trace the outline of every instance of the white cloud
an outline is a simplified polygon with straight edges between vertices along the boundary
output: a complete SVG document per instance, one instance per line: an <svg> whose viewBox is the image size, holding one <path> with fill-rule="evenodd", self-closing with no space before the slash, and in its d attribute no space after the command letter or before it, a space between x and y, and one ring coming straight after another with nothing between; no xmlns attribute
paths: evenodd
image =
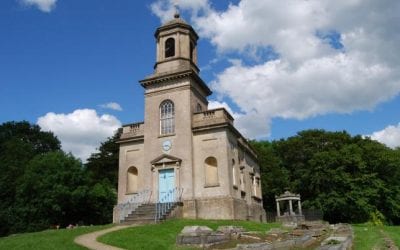
<svg viewBox="0 0 400 250"><path fill-rule="evenodd" d="M208 104L208 109L211 109L224 108L231 114L234 119L236 119L240 117L242 115L239 113L234 112L226 102L221 102L213 100L210 100Z"/></svg>
<svg viewBox="0 0 400 250"><path fill-rule="evenodd" d="M44 12L50 12L55 8L57 0L19 0L21 4L28 6L35 6L40 10Z"/></svg>
<svg viewBox="0 0 400 250"><path fill-rule="evenodd" d="M114 116L106 114L102 115L98 115L95 110L89 109L78 109L68 114L58 114L51 112L43 116L38 118L37 124L45 131L52 131L59 139L61 141L63 150L71 153L85 162L92 152L93 154L101 143L108 137L112 136L115 131L121 126L121 122Z"/></svg>
<svg viewBox="0 0 400 250"><path fill-rule="evenodd" d="M188 10L192 12L192 15L198 15L200 11L207 11L211 9L207 0L157 0L150 5L152 12L160 18L161 23L165 23L173 18L175 11L175 5L178 5L179 10Z"/></svg>
<svg viewBox="0 0 400 250"><path fill-rule="evenodd" d="M259 132L258 136L265 137L269 136L269 124L267 127L264 120L260 120L260 116L255 112L249 112L245 114L236 112L233 111L229 105L225 102L221 102L213 100L209 100L208 109L214 109L223 107L231 114L234 119L234 123L236 128L242 133L246 136L250 136L254 133L251 131L257 131Z"/></svg>
<svg viewBox="0 0 400 250"><path fill-rule="evenodd" d="M375 132L368 136L372 139L375 140L387 145L389 147L393 148L400 147L400 123L396 126L391 125L380 131Z"/></svg>
<svg viewBox="0 0 400 250"><path fill-rule="evenodd" d="M203 1L199 4L187 7L192 8L191 21L202 37L208 39L216 47L219 54L229 58L236 52L236 58L230 66L217 74L211 85L219 97L231 99L244 113L241 117L252 130L246 131L246 136L259 137L269 133L269 125L274 117L293 119L303 119L329 113L350 113L357 110L371 110L379 103L390 100L400 92L400 58L394 51L400 51L400 2L396 0L386 0L382 1L368 0L308 1L242 0L237 4L230 4L225 11L216 11L208 1ZM249 58L259 58L249 66L237 57L237 52L241 56L245 55ZM170 6L169 1L158 0L158 4L164 3L164 7ZM321 38L321 34L337 34L336 38L330 36ZM276 56L271 58L267 52L271 49ZM163 12L153 12L164 20Z"/></svg>
<svg viewBox="0 0 400 250"><path fill-rule="evenodd" d="M334 57L321 58L309 61L297 69L292 69L289 64L280 60L271 61L251 67L244 66L240 63L232 65L220 74L212 85L217 92L231 98L241 109L246 115L251 114L250 121L259 124L269 124L272 117L303 119L317 115L326 114L331 112L348 113L354 110L369 109L381 101L393 97L399 90L399 85L390 78L390 69L377 65L370 66L341 54ZM269 133L267 125L264 129L254 130L246 136L258 137Z"/></svg>
<svg viewBox="0 0 400 250"><path fill-rule="evenodd" d="M122 111L122 107L120 106L121 105L115 102L109 102L109 103L98 105L102 108L114 110L118 111Z"/></svg>

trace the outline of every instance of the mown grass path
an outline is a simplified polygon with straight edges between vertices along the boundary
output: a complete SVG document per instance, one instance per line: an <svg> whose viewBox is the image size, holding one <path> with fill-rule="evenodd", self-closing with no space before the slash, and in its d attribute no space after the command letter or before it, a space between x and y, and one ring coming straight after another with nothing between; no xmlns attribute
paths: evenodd
<svg viewBox="0 0 400 250"><path fill-rule="evenodd" d="M75 243L85 247L89 249L98 250L121 250L123 249L119 248L113 246L107 245L97 241L97 238L105 234L120 230L129 227L136 226L134 225L127 225L123 226L116 226L106 229L101 230L86 234L81 235L75 238L74 241Z"/></svg>

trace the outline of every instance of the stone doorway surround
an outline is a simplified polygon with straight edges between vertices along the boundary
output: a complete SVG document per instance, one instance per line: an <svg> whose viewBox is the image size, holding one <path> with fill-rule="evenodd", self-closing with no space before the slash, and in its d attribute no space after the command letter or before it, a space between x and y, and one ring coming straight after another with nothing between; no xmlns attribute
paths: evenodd
<svg viewBox="0 0 400 250"><path fill-rule="evenodd" d="M165 154L163 154L151 161L152 180L153 200L156 203L159 199L159 172L160 170L169 169L174 169L175 181L175 188L180 188L180 169L182 160L181 159L171 155Z"/></svg>

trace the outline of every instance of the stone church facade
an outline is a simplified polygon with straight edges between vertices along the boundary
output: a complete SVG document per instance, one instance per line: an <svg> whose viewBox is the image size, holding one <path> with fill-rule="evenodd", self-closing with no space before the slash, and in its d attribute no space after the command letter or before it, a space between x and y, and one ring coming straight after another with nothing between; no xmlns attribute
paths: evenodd
<svg viewBox="0 0 400 250"><path fill-rule="evenodd" d="M123 126L119 142L120 147L119 160L118 204L126 203L135 196L147 189L150 193L149 199L151 203L163 202L163 196L173 189L180 190L179 196L182 202L180 208L179 217L188 218L217 219L232 219L265 221L265 212L262 206L260 171L255 153L246 140L234 126L234 118L223 108L209 110L207 98L212 92L200 77L197 62L197 44L198 36L192 27L177 15L174 19L159 27L155 32L157 56L153 74L139 82L145 90L145 113L144 121ZM118 216L114 209L114 223Z"/></svg>

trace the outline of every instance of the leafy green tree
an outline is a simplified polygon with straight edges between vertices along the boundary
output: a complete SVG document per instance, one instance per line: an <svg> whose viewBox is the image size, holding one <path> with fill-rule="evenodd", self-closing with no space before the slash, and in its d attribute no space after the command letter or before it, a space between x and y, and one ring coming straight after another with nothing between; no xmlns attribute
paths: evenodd
<svg viewBox="0 0 400 250"><path fill-rule="evenodd" d="M119 146L116 142L120 137L121 132L119 129L114 135L101 144L99 148L99 152L92 154L87 161L85 165L88 176L89 175L90 179L96 182L100 181L104 182L108 182L111 186L117 189L118 183L118 176L119 154Z"/></svg>
<svg viewBox="0 0 400 250"><path fill-rule="evenodd" d="M282 193L288 185L288 181L289 175L287 170L282 167L280 159L274 154L271 143L267 141L250 141L251 145L255 150L257 154L261 172L261 179L263 200L264 206L267 210L271 211L275 209L275 195Z"/></svg>
<svg viewBox="0 0 400 250"><path fill-rule="evenodd" d="M41 131L39 126L31 124L25 121L20 122L7 122L0 125L0 188L1 192L0 193L0 235L5 235L9 233L10 229L13 225L14 211L16 191L18 183L18 179L22 176L28 163L34 156L60 149L61 145L57 138L50 132L45 132Z"/></svg>
<svg viewBox="0 0 400 250"><path fill-rule="evenodd" d="M16 229L18 231L23 231L25 227L27 231L33 231L47 228L51 225L63 225L76 222L75 214L79 208L74 204L73 193L86 183L81 166L81 162L73 157L62 152L58 151L36 156L29 162L23 175L19 180L20 184L17 191L16 201L18 210L19 218Z"/></svg>
<svg viewBox="0 0 400 250"><path fill-rule="evenodd" d="M52 133L41 131L39 126L24 122L8 122L0 125L0 185L0 200L0 235L6 235L12 233L40 230L45 229L52 225L57 225L65 226L71 223L90 224L104 224L112 221L112 209L116 199L116 192L108 177L101 179L94 179L104 172L104 176L111 176L108 169L98 169L99 175L95 176L90 176L83 166L81 162L69 154L66 154L60 150L60 142Z"/></svg>
<svg viewBox="0 0 400 250"><path fill-rule="evenodd" d="M300 132L295 136L277 141L270 142L252 142L258 152L262 171L263 189L263 195L266 208L274 210L274 196L287 189L301 194L304 208L318 209L323 211L324 218L331 222L365 222L377 214L383 214L388 223L399 224L400 215L400 149L393 150L378 142L359 136L353 137L346 132L327 132L323 130L308 130Z"/></svg>
<svg viewBox="0 0 400 250"><path fill-rule="evenodd" d="M51 225L58 225L65 226L69 224L99 224L111 222L112 216L112 208L114 204L115 194L108 184L98 183L91 186L79 160L69 154L59 151L39 155L30 161L24 174L20 180L20 184L17 191L16 206L19 216L15 223L15 230L19 232L22 231L34 231L47 228Z"/></svg>

